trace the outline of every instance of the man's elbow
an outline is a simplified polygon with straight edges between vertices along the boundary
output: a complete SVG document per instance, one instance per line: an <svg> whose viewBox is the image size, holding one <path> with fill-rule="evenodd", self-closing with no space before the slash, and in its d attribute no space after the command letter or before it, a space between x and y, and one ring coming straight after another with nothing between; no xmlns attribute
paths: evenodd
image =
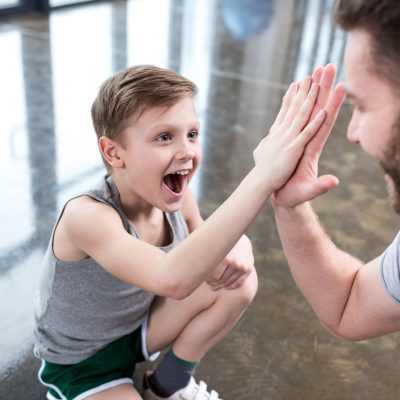
<svg viewBox="0 0 400 400"><path fill-rule="evenodd" d="M320 320L321 325L326 329L334 336L342 340L351 342L355 342L371 338L365 333L359 331L350 327L347 327L340 324L327 324Z"/></svg>

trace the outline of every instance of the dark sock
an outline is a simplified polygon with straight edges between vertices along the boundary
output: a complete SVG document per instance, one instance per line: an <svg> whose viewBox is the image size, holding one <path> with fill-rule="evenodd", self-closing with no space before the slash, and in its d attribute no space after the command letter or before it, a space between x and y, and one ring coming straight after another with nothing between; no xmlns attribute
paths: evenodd
<svg viewBox="0 0 400 400"><path fill-rule="evenodd" d="M184 360L176 356L170 348L154 372L149 378L148 381L154 393L161 397L167 397L179 390L187 386L191 377L194 373L199 362L192 362Z"/></svg>

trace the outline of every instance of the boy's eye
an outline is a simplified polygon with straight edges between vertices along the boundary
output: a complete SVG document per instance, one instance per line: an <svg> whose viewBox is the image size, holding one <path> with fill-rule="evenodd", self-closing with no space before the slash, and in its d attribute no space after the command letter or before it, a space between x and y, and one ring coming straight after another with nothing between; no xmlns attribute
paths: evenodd
<svg viewBox="0 0 400 400"><path fill-rule="evenodd" d="M165 133L161 135L157 138L157 141L164 142L171 140L171 135L167 133Z"/></svg>
<svg viewBox="0 0 400 400"><path fill-rule="evenodd" d="M188 134L188 138L190 139L194 139L198 138L199 132L195 131L190 131Z"/></svg>

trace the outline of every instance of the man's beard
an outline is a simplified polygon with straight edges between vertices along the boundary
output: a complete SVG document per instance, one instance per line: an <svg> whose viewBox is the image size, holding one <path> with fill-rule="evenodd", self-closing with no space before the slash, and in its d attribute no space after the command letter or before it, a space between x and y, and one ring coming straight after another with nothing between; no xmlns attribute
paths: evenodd
<svg viewBox="0 0 400 400"><path fill-rule="evenodd" d="M392 184L389 184L389 195L391 204L396 213L400 215L400 115L396 122L393 126L392 131L391 138L383 155L383 158L380 162L380 164L387 175L391 178Z"/></svg>

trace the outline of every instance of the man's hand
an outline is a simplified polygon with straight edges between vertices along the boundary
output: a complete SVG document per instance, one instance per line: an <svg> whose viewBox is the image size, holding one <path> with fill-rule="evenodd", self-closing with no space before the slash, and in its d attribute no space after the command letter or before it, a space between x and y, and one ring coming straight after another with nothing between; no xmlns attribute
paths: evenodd
<svg viewBox="0 0 400 400"><path fill-rule="evenodd" d="M312 77L313 81L320 85L318 97L311 115L310 120L322 109L325 109L327 113L326 119L314 137L308 144L300 161L293 175L285 185L272 196L273 203L286 208L292 208L300 204L310 200L320 195L337 186L339 182L335 176L331 175L326 175L318 177L318 162L324 145L330 133L339 111L341 105L345 96L344 85L340 83L334 89L334 83L336 75L336 69L334 65L329 64L325 67L320 67L315 70Z"/></svg>
<svg viewBox="0 0 400 400"><path fill-rule="evenodd" d="M318 83L312 83L312 77L308 76L298 85L294 83L290 85L283 99L281 108L268 134L259 143L253 153L253 157L255 162L255 166L252 172L259 182L257 187L261 188L265 187L268 198L271 193L283 187L294 172L307 146L324 123L326 116L325 110L320 110L310 122L310 118L314 109L317 99L319 91L319 87Z"/></svg>
<svg viewBox="0 0 400 400"><path fill-rule="evenodd" d="M254 268L254 259L251 242L244 234L237 243L224 259L210 275L206 281L213 290L225 289L230 290L235 289L241 286Z"/></svg>

